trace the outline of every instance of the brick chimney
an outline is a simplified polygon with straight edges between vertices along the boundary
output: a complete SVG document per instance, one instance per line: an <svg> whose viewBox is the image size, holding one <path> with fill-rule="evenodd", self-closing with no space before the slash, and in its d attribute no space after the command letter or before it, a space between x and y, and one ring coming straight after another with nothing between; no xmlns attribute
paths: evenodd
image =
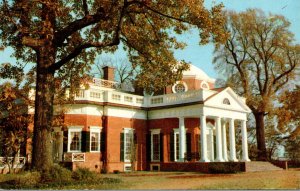
<svg viewBox="0 0 300 191"><path fill-rule="evenodd" d="M114 76L114 70L115 68L108 66L106 66L102 68L104 73L104 77L103 78L104 80L115 81Z"/></svg>

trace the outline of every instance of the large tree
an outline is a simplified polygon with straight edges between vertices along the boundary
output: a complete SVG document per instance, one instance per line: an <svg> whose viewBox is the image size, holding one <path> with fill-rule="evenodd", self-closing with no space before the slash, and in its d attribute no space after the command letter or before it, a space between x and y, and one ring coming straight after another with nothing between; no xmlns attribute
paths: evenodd
<svg viewBox="0 0 300 191"><path fill-rule="evenodd" d="M174 36L182 33L192 26L199 27L201 43L207 43L211 36L217 42L221 41L226 35L221 26L225 23L221 13L222 5L217 5L208 11L204 6L203 1L195 0L168 0L162 1L148 0L40 0L2 0L0 6L0 34L3 45L12 47L15 51L14 56L23 62L35 62L36 76L36 86L34 128L32 165L39 170L49 170L52 164L51 149L51 122L53 118L53 102L55 91L55 82L54 78L59 72L66 73L79 70L83 72L85 68L89 68L97 53L106 52L114 52L121 42L132 64L140 67L142 73L139 77L138 84L147 88L157 89L173 82L180 77L182 70L187 68L187 64L178 64L173 55L172 49L183 48L183 43L178 42ZM157 82L153 87L153 79Z"/></svg>
<svg viewBox="0 0 300 191"><path fill-rule="evenodd" d="M228 85L241 95L247 97L247 104L251 109L254 115L256 124L256 131L258 155L258 159L265 160L267 156L265 138L265 123L264 119L266 115L276 107L276 101L281 94L288 90L287 83L295 77L295 68L299 67L300 59L300 46L294 43L293 35L289 30L290 23L282 16L278 15L271 15L266 16L261 10L249 10L240 13L230 12L227 13L227 20L226 29L231 34L225 44L215 49L215 54L214 63L217 69L223 73L227 78Z"/></svg>

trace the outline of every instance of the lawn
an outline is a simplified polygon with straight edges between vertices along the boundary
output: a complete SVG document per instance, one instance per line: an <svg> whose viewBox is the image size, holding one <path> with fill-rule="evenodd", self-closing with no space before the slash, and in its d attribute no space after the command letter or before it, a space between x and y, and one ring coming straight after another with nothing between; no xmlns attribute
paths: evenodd
<svg viewBox="0 0 300 191"><path fill-rule="evenodd" d="M232 174L205 174L186 172L168 172L162 173L144 172L140 172L124 174L109 174L104 176L115 178L119 178L123 181L120 186L121 189L300 189L300 169L291 169L293 170L283 171L255 172Z"/></svg>
<svg viewBox="0 0 300 191"><path fill-rule="evenodd" d="M58 188L59 189L135 189L300 189L300 169L292 169L287 171L252 172L233 174L207 174L187 172L138 172L114 174L100 174L96 176L105 178L120 179L121 183L93 184L82 184L74 186L71 185ZM0 175L0 182L10 179L11 175Z"/></svg>

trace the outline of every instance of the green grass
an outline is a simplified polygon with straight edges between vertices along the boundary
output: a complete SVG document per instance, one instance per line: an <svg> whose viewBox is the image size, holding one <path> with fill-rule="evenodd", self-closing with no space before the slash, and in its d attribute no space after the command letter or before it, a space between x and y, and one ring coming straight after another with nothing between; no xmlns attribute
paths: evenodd
<svg viewBox="0 0 300 191"><path fill-rule="evenodd" d="M300 169L294 169L286 171L254 172L231 174L207 174L192 172L136 172L130 173L108 174L92 174L93 179L90 179L91 175L83 171L82 173L88 178L82 178L79 180L70 181L67 185L63 184L57 184L54 182L48 182L47 184L39 185L36 187L22 187L22 189L77 189L81 190L86 189L92 189L101 190L112 189L116 190L121 189L300 189ZM3 182L16 179L19 176L29 178L25 173L17 175L0 175L0 189L3 184Z"/></svg>

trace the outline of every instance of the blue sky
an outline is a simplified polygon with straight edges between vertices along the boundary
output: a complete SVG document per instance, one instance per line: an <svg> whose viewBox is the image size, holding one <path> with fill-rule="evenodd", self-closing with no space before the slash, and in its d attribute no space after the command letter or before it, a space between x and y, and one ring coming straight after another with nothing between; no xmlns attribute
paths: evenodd
<svg viewBox="0 0 300 191"><path fill-rule="evenodd" d="M234 10L238 12L243 11L249 8L258 8L262 10L267 13L280 14L286 17L291 23L290 29L295 35L296 42L300 43L300 0L205 0L205 4L208 8L217 3L223 2L225 9ZM209 44L204 46L198 46L199 38L197 32L193 32L184 35L180 39L185 41L187 43L187 47L183 50L177 51L175 53L175 57L180 60L183 59L197 66L206 72L211 77L217 78L218 76L212 64L213 52L213 45ZM4 52L0 52L0 63L10 62L13 63L17 61L11 57L12 51L10 48L6 48ZM120 58L124 58L125 54L121 51L117 51L115 56Z"/></svg>

